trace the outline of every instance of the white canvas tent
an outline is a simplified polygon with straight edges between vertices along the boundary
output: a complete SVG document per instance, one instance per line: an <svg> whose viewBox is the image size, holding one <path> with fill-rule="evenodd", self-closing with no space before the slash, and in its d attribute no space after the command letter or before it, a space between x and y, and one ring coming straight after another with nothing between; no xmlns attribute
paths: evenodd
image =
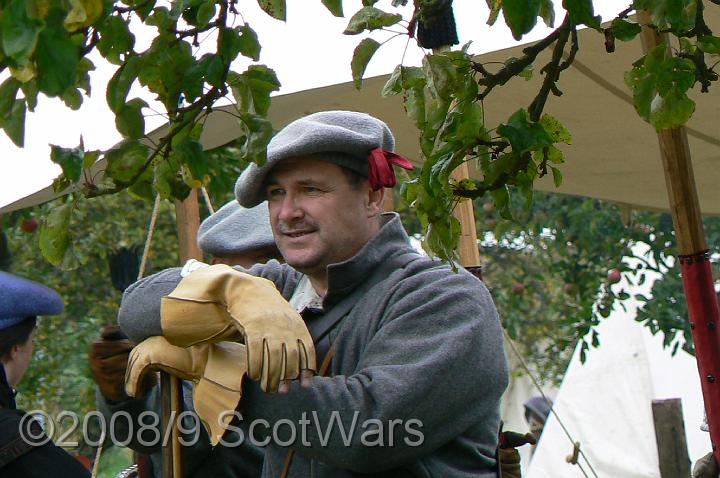
<svg viewBox="0 0 720 478"><path fill-rule="evenodd" d="M581 442L581 448L599 477L628 478L660 478L651 403L653 399L681 398L690 458L694 461L710 451L709 433L699 430L703 417L703 403L695 359L681 350L673 357L668 350L663 349L661 337L650 334L648 329L633 320L634 310L628 307L628 312L617 310L598 327L601 346L588 352L585 365L580 362L579 349L575 352L554 402L555 410L574 440ZM555 417L550 416L532 460L524 463L527 478L583 478L583 474L578 467L567 463L566 457L572 453L573 446ZM580 462L592 477L586 462L581 458Z"/></svg>

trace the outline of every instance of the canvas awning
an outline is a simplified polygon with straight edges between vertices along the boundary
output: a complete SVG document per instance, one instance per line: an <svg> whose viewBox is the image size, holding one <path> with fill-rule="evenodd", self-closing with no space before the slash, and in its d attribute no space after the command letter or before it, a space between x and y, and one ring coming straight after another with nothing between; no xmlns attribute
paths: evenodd
<svg viewBox="0 0 720 478"><path fill-rule="evenodd" d="M564 180L560 188L555 188L550 177L537 182L536 189L592 197L642 208L668 210L668 201L656 133L634 110L623 76L634 61L642 56L640 42L616 42L616 51L611 54L605 52L603 35L587 28L579 33L580 50L573 67L562 74L560 85L563 96L549 98L546 111L559 119L573 134L573 144L565 148L567 162L561 168ZM418 132L405 114L400 97L381 98L380 92L389 75L365 79L360 92L349 82L274 97L269 115L275 126L280 127L303 115L320 110L341 109L363 111L385 120L396 135L398 151L411 158L419 158ZM702 94L696 89L692 95L698 108L687 126L702 214L720 215L720 89L715 84L710 93ZM542 80L538 71L530 82L516 77L508 85L495 89L486 105L486 121L489 126L506 119L516 110L529 105ZM226 112L232 107L219 107L209 116L201 141L207 150L229 143L241 133L236 119ZM45 202L57 196L49 187L1 208L0 213L15 210ZM523 45L478 56L482 63L501 62L512 56L521 56ZM706 18L711 27L720 27L720 15L713 10L706 10ZM162 127L150 134L154 137L161 137L167 129ZM544 64L541 57L536 66Z"/></svg>

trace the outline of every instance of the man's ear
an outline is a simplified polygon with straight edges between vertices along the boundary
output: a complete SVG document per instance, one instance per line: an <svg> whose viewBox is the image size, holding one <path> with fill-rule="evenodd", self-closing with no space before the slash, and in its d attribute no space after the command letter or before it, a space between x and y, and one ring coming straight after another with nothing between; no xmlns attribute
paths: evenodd
<svg viewBox="0 0 720 478"><path fill-rule="evenodd" d="M10 360L14 360L17 356L19 352L20 348L20 344L15 344L9 349L7 354Z"/></svg>
<svg viewBox="0 0 720 478"><path fill-rule="evenodd" d="M377 216L383 212L384 196L385 192L385 188L380 188L376 190L369 188L368 191L368 204L367 202L368 217L373 217Z"/></svg>

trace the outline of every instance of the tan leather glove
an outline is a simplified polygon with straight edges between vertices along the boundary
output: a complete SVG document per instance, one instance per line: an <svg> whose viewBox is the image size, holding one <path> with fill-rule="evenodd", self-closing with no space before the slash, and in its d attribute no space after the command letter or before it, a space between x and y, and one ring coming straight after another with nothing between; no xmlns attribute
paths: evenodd
<svg viewBox="0 0 720 478"><path fill-rule="evenodd" d="M102 395L110 401L118 402L129 398L125 392L124 381L130 352L134 346L115 324L102 329L100 338L90 345L89 354L89 362L91 373ZM144 385L146 389L151 387L156 379L152 376L148 376Z"/></svg>
<svg viewBox="0 0 720 478"><path fill-rule="evenodd" d="M172 345L164 337L156 336L147 339L133 349L129 361L125 385L128 395L133 396L141 392L140 388L145 376L157 370L162 370L170 373L178 378L195 382L193 393L193 402L195 410L207 430L213 445L217 444L232 418L231 412L236 409L242 395L242 381L247 369L245 360L246 354L243 344L225 342L214 344L202 344L184 348Z"/></svg>
<svg viewBox="0 0 720 478"><path fill-rule="evenodd" d="M163 334L171 344L189 346L199 343L243 339L247 350L248 376L254 380L261 380L261 389L271 392L276 391L280 380L298 378L302 369L316 370L316 358L312 339L301 317L279 293L272 282L237 271L226 265L214 265L193 272L182 280L172 293L162 299L161 312L161 323Z"/></svg>

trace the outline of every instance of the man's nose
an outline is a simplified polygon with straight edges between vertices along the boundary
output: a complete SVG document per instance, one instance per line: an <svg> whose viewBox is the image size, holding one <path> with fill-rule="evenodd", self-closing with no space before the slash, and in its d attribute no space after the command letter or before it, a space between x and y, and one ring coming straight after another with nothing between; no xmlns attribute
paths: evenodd
<svg viewBox="0 0 720 478"><path fill-rule="evenodd" d="M288 193L283 197L278 216L278 219L282 222L288 222L297 218L301 218L303 214L298 202L296 196L291 193Z"/></svg>

